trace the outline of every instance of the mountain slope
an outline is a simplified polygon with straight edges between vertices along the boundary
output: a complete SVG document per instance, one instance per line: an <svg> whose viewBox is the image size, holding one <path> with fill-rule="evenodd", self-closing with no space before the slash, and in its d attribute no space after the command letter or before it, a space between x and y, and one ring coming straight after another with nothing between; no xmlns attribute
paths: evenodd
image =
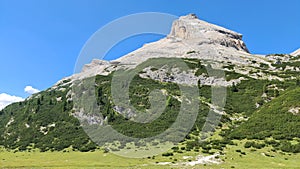
<svg viewBox="0 0 300 169"><path fill-rule="evenodd" d="M13 104L0 111L0 144L8 149L27 150L33 149L58 151L70 148L81 151L91 151L97 148L96 143L111 142L109 137L96 137L96 132L88 135L85 126L92 127L97 126L105 132L107 128L112 128L119 133L138 140L162 134L162 142L174 139L183 138L166 156L176 153L187 153L191 151L207 153L222 153L225 146L233 144L232 139L268 139L272 136L281 148L286 151L291 139L299 138L299 120L298 116L299 108L299 72L300 62L298 57L284 54L272 54L267 56L250 54L239 33L202 21L192 14L180 18L174 22L171 32L167 37L151 44L147 44L133 52L112 62L96 60L84 67L81 73L63 79L47 90L34 95L23 102ZM198 104L197 117L190 119L185 123L191 123L190 131L186 136L184 132L173 134L174 138L167 137L172 130L164 136L164 132L175 123L183 102L192 102L196 100ZM128 89L131 107L117 104L114 99L112 87L115 75L119 71L131 70L134 68L138 69L131 81L120 86ZM127 142L121 140L109 150L117 152L121 149L136 151L148 145L142 142L135 142L135 146L128 146ZM195 89L197 97L189 100L181 91L182 86ZM217 97L213 97L214 92L220 88L226 94L227 98L219 98L222 93L218 93ZM83 110L76 101L76 97L81 98L82 103L90 103ZM179 70L171 63L184 63L186 70ZM159 102L165 106L160 115L156 117L157 110L152 107L159 108ZM148 115L144 121L139 121L139 113ZM166 100L153 100L155 94ZM216 123L206 117L212 117L219 118ZM208 135L209 139L199 142L204 135ZM218 135L218 139L212 140L211 135ZM95 101L88 97L94 95ZM157 145L157 141L150 144ZM208 132L203 134L202 129Z"/></svg>
<svg viewBox="0 0 300 169"><path fill-rule="evenodd" d="M69 86L62 86L57 90L48 90L41 92L22 102L13 104L0 111L1 118L0 123L1 128L0 131L0 144L10 149L14 149L23 150L37 148L41 150L41 151L54 150L60 151L71 146L75 149L86 151L92 150L96 148L94 143L90 142L88 137L81 127L79 121L69 113L72 109L72 103L67 95L70 90Z"/></svg>
<svg viewBox="0 0 300 169"><path fill-rule="evenodd" d="M296 129L300 127L300 118L299 114L300 100L299 93L300 95L300 88L298 88L289 90L282 95L277 98L266 104L253 114L247 122L240 126L236 132L231 134L241 138L259 138L263 139L271 136L275 138L284 139L292 139L295 137L300 137L299 133Z"/></svg>

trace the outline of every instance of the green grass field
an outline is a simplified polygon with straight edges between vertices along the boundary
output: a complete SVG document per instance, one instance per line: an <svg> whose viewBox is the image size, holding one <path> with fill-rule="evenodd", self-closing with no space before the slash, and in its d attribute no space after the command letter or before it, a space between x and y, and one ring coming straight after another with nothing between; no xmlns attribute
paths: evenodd
<svg viewBox="0 0 300 169"><path fill-rule="evenodd" d="M252 169L257 168L268 169L266 168L273 169L284 169L289 168L293 169L300 168L300 155L298 154L293 154L277 152L272 152L270 147L265 148L256 150L257 151L251 151L251 149L246 149L242 147L244 146L239 145L237 146L228 146L225 151L226 157L222 158L226 161L218 167L215 166L210 168L225 168ZM241 151L246 153L246 155L242 155L241 153L236 152L236 150L241 150Z"/></svg>
<svg viewBox="0 0 300 169"><path fill-rule="evenodd" d="M137 159L120 157L112 153L103 153L103 151L89 152L84 153L82 152L42 152L44 153L36 152L15 152L2 151L0 154L0 167L3 168L70 168L112 168L116 169L121 168L141 168L145 169L158 168L210 168L214 169L229 168L249 169L258 168L269 169L278 168L292 168L290 169L300 168L300 154L287 154L271 152L270 148L266 148L254 151L244 148L240 145L234 146L228 146L225 151L226 156L222 156L220 157L224 162L218 165L198 165L194 166L166 165L157 165L156 162L172 162L175 158L179 161L185 161L181 158L184 156L191 156L199 154L199 153L191 151L180 154L175 154L171 157L165 157L158 155L153 159ZM235 150L240 150L247 155L243 155Z"/></svg>
<svg viewBox="0 0 300 169"><path fill-rule="evenodd" d="M123 158L110 153L105 153L98 151L95 152L89 152L85 153L79 152L65 152L67 153L59 152L46 152L42 153L38 152L19 152L15 153L11 152L1 152L0 156L1 162L1 167L4 168L130 168L136 165L141 165L147 162L141 159L133 159Z"/></svg>

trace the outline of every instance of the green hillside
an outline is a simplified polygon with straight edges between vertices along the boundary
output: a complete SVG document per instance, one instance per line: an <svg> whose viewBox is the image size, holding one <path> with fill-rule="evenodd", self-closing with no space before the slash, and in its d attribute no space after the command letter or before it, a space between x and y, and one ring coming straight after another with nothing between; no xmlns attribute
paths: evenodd
<svg viewBox="0 0 300 169"><path fill-rule="evenodd" d="M273 145L275 148L283 150L283 151L299 153L300 151L300 134L299 130L300 126L300 116L299 112L300 104L300 88L290 89L279 97L266 104L252 115L248 121L242 124L231 132L228 136L233 139L265 140L265 143ZM247 144L251 147L251 142ZM271 137L271 141L267 139Z"/></svg>
<svg viewBox="0 0 300 169"><path fill-rule="evenodd" d="M7 107L0 112L0 144L9 149L28 150L36 148L40 149L42 151L53 150L60 151L71 146L76 150L87 151L95 149L95 144L91 142L81 127L78 120L70 114L72 107L72 102L67 100L66 94L70 89L68 85L62 87L58 90L54 90L50 89L39 93L24 101L25 102L15 103Z"/></svg>
<svg viewBox="0 0 300 169"><path fill-rule="evenodd" d="M96 104L88 108L93 112L99 108L99 112L103 117L105 125L110 126L117 131L127 136L140 139L155 136L162 133L176 121L182 100L180 98L182 94L178 85L172 82L167 82L134 76L129 88L130 103L139 111L143 113L147 112L151 106L150 99L153 89L163 91L166 98L164 111L159 117L149 123L137 123L117 112L111 94L111 88L113 73L106 76L98 74L93 82L95 89L84 95L89 83L85 84L87 80L72 82L66 79L58 85L34 95L24 101L10 105L0 112L0 144L5 150L17 152L24 151L40 152L61 151L79 151L83 152L94 151L102 151L102 147L94 143L84 130L79 119L75 114L72 92L81 96L89 103L89 94L96 95ZM199 105L198 114L192 128L183 140L166 153L162 154L160 160L168 160L174 163L185 155L201 153L206 155L219 154L223 161L228 162L227 155L234 156L241 156L259 150L263 152L267 150L274 154L283 152L294 153L300 153L300 116L299 79L290 77L296 77L295 71L278 71L277 73L284 80L273 79L269 80L262 78L253 78L253 73L264 72L268 76L274 76L275 72L269 72L265 68L253 70L248 74L237 73L234 69L235 65L227 64L224 77L228 81L243 78L240 82L227 87L227 95L222 116L214 112L221 119L217 126L208 120L208 127L213 128L214 133L208 133L209 137L205 140L201 140L202 136L201 130L205 123L212 103L212 86L198 84L199 96L197 100ZM189 68L194 70L196 76L209 76L207 69L213 72L216 78L220 75L216 70L212 69L210 65L205 67L206 62L196 59L183 59ZM140 143L135 143L135 147L128 146L125 141L118 143L114 149L107 150L103 152L116 151L123 149L133 149L137 150L142 147L150 148L148 144ZM111 141L105 137L100 137L101 141ZM153 162L156 157L149 157ZM155 72L158 68L150 68ZM281 158L287 158L283 154Z"/></svg>

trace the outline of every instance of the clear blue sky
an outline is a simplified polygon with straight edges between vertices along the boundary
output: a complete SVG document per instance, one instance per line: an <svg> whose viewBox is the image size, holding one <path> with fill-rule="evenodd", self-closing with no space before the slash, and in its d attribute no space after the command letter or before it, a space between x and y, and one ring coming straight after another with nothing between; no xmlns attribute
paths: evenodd
<svg viewBox="0 0 300 169"><path fill-rule="evenodd" d="M252 53L258 53L262 54L273 53L289 53L300 47L300 0L287 0L283 1L277 0L199 0L0 0L0 75L1 79L0 86L0 93L25 97L29 95L23 92L25 86L30 85L41 90L48 88L63 77L71 75L73 72L77 57L82 47L91 35L100 28L113 20L126 15L141 12L161 12L173 14L179 16L191 13L195 13L202 19L225 27L244 34L244 40ZM126 44L115 48L116 50L111 52L110 57L116 57L127 52L131 49L141 46L144 42L151 41L159 38L159 36L148 36L146 37L138 37Z"/></svg>

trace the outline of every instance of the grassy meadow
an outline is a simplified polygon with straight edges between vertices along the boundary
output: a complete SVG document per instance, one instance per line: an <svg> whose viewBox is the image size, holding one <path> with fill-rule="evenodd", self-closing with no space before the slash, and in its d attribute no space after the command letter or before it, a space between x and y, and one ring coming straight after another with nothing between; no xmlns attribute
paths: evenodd
<svg viewBox="0 0 300 169"><path fill-rule="evenodd" d="M2 151L0 154L0 168L59 168L63 169L74 168L100 168L115 169L122 168L126 169L137 168L149 169L154 168L197 168L195 169L206 168L218 169L225 168L237 168L241 169L256 168L271 168L269 169L278 168L292 168L290 169L300 168L299 164L300 156L299 154L277 153L272 152L269 148L265 148L253 151L253 150L243 148L242 143L240 144L227 147L224 152L226 156L219 156L223 161L220 165L212 164L189 166L184 166L180 165L180 162L188 161L183 156L195 156L201 153L190 151L192 152L177 153L170 157L165 157L161 155L158 155L154 158L146 158L142 159L136 158L127 158L118 156L112 153L105 153L99 150L94 152L76 152L72 151L68 152L22 152ZM158 165L157 162L171 162L175 163L171 165ZM177 162L173 162L175 158Z"/></svg>

